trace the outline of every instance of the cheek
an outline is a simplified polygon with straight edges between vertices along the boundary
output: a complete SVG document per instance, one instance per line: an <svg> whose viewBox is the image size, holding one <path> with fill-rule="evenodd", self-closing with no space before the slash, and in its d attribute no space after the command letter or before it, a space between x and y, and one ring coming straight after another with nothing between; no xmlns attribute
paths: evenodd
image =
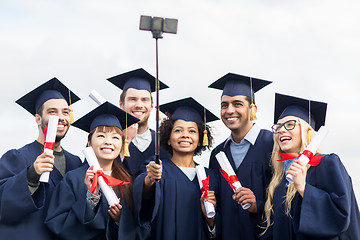
<svg viewBox="0 0 360 240"><path fill-rule="evenodd" d="M226 109L221 109L220 111L220 115L222 119L223 119L226 112Z"/></svg>
<svg viewBox="0 0 360 240"><path fill-rule="evenodd" d="M142 105L146 108L146 109L150 111L152 108L151 102L147 102Z"/></svg>
<svg viewBox="0 0 360 240"><path fill-rule="evenodd" d="M280 139L279 134L276 134L274 140L275 138L275 142L279 145L280 145Z"/></svg>

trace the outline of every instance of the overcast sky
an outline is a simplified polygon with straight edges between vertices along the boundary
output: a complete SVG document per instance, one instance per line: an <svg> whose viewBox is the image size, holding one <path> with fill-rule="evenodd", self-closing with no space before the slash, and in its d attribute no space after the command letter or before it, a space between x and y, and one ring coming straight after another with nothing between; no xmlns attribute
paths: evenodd
<svg viewBox="0 0 360 240"><path fill-rule="evenodd" d="M229 72L270 80L272 84L256 93L256 102L258 106L258 125L269 130L273 122L274 92L281 93L328 103L326 126L331 130L323 145L325 153L337 152L351 176L358 201L360 197L359 152L360 84L360 70L359 65L360 45L360 1L337 0L270 1L248 0L243 1L185 0L180 1L88 0L64 0L60 1L36 0L30 1L22 0L0 1L0 82L1 125L0 155L13 148L18 148L34 140L37 136L37 128L33 116L15 103L18 98L51 78L56 77L75 92L82 100L73 105L76 120L97 106L87 95L94 89L111 102L117 105L121 91L105 79L141 67L155 76L155 42L150 32L139 31L140 15L158 16L179 19L177 35L164 34L164 39L159 40L159 78L171 88L161 92L160 102L164 103L186 97L192 96L219 117L221 91L207 88L209 84ZM86 144L86 133L72 127L63 142L64 148L83 158L81 151ZM213 124L215 144L222 142L231 132L219 121ZM207 165L209 153L205 153L197 160ZM151 127L155 127L154 112L151 117Z"/></svg>

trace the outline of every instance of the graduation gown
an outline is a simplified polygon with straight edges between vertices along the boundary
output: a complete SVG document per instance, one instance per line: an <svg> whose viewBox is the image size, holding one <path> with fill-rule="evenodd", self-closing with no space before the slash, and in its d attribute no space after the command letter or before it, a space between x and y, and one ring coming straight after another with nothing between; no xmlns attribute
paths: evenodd
<svg viewBox="0 0 360 240"><path fill-rule="evenodd" d="M123 163L124 168L135 178L138 174L142 172L141 168L145 161L145 160L149 159L155 155L155 133L154 131L150 129L152 138L152 140L150 144L147 149L143 152L142 152L131 142L129 146L130 157L125 157ZM160 159L166 159L170 158L170 156L166 151L161 148L160 149Z"/></svg>
<svg viewBox="0 0 360 240"><path fill-rule="evenodd" d="M217 203L219 207L219 224L217 226L217 237L225 240L230 239L241 239L245 240L258 239L258 235L261 231L258 227L263 213L264 204L266 200L266 189L270 181L272 176L270 164L270 160L273 146L273 135L270 131L261 129L254 145L251 145L243 161L237 169L235 169L235 164L230 151L230 145L224 142L218 145L212 152L210 157L209 168L217 170L219 185L219 198L217 198ZM237 176L242 186L251 189L256 197L258 214L254 214L242 209L241 205L232 199L233 191L218 169L220 168L215 155L221 151L225 153Z"/></svg>
<svg viewBox="0 0 360 240"><path fill-rule="evenodd" d="M140 225L151 225L151 239L161 240L190 239L202 240L211 238L208 232L206 220L202 212L200 200L201 194L197 176L191 182L188 177L169 159L162 159L163 168L163 172L161 180L156 182L153 187L154 192L149 199L143 199L143 187L144 179L147 174L146 172L142 173L135 179L134 186L134 201L135 209ZM210 170L206 169L207 175L210 175L210 190L214 190L216 183L216 179Z"/></svg>
<svg viewBox="0 0 360 240"><path fill-rule="evenodd" d="M265 234L263 239L290 239L305 240L312 239L360 239L360 215L353 189L351 179L342 163L336 154L330 154L323 157L319 165L309 168L306 178L306 185L303 197L297 192L292 202L291 213L292 218L288 216L284 213L284 197L286 194L286 179L284 177L274 193L273 204L274 213L273 220L274 224Z"/></svg>
<svg viewBox="0 0 360 240"><path fill-rule="evenodd" d="M42 151L40 144L35 141L17 150L10 150L1 157L0 162L0 232L2 236L6 236L9 239L53 239L54 235L44 226L44 221L49 202L53 189L62 178L60 173L55 167L50 174L49 183L40 183L39 187L32 196L28 187L27 174L27 169L36 159L40 155ZM81 161L78 157L63 150L65 155L66 163L66 172L83 165Z"/></svg>
<svg viewBox="0 0 360 240"><path fill-rule="evenodd" d="M122 209L119 226L117 226L108 213L109 205L103 193L94 212L88 204L86 200L86 196L87 188L84 182L86 172L89 167L87 163L84 166L68 173L55 189L50 202L45 223L59 238L64 239L113 239L130 240L141 239L142 233L130 210L124 201L121 201Z"/></svg>

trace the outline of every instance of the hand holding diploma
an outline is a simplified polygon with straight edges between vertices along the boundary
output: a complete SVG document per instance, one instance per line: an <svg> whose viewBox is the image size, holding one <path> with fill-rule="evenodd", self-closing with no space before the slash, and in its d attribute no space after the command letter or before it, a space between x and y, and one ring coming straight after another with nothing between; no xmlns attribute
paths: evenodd
<svg viewBox="0 0 360 240"><path fill-rule="evenodd" d="M322 156L313 156L323 140L324 140L328 133L328 129L324 126L322 126L309 144L303 152L302 154L292 153L278 153L284 158L279 161L282 161L299 157L298 162L304 166L308 164L315 166L319 164ZM286 174L286 178L288 182L293 183L293 177L291 174Z"/></svg>
<svg viewBox="0 0 360 240"><path fill-rule="evenodd" d="M44 131L45 139L43 152L44 152L52 154L55 146L55 142L59 117L54 115L50 115L49 118L47 127ZM47 183L49 181L49 177L50 173L51 172L47 171L41 174L39 181Z"/></svg>
<svg viewBox="0 0 360 240"><path fill-rule="evenodd" d="M236 190L242 187L231 165L224 152L221 151L215 156L221 168L220 170L221 170L223 176L228 182L231 188L232 188L235 194ZM247 204L242 205L242 207L245 211L247 209L252 205L249 203L245 203Z"/></svg>
<svg viewBox="0 0 360 240"><path fill-rule="evenodd" d="M111 206L119 203L119 200L114 191L110 186L115 186L119 185L128 184L128 182L126 182L116 179L104 174L97 159L92 147L88 147L84 149L83 148L83 153L89 165L89 166L93 166L93 169L95 172L93 180L92 185L89 191L93 194L98 188L97 182L99 185L110 207Z"/></svg>
<svg viewBox="0 0 360 240"><path fill-rule="evenodd" d="M202 197L206 198L209 190L209 175L207 178L206 175L205 170L203 166L201 165L197 165L196 167L196 171L198 180L202 195ZM207 201L204 201L204 205L206 212L208 218L211 218L215 216L215 212L214 205L211 203Z"/></svg>

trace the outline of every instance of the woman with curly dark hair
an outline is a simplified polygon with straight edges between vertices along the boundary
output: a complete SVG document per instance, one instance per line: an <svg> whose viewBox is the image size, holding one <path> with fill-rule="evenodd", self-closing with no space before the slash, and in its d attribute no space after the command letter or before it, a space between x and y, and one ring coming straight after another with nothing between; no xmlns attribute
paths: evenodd
<svg viewBox="0 0 360 240"><path fill-rule="evenodd" d="M202 195L196 174L195 166L197 165L193 159L194 155L200 155L202 151L210 147L212 143L212 138L209 127L205 123L219 119L192 98L187 98L159 106L160 110L168 115L167 119L163 121L160 127L160 145L171 154L171 159L162 159L158 165L152 160L146 167L147 171L138 176L134 182L134 203L135 209L140 225L151 224L151 238L160 240L163 239L169 240L174 239L208 239L215 236L215 217L208 218L204 206L204 200L216 205L215 193L216 181L214 174L210 171L206 170L207 175L209 175L209 189L214 191L208 191L207 197Z"/></svg>

